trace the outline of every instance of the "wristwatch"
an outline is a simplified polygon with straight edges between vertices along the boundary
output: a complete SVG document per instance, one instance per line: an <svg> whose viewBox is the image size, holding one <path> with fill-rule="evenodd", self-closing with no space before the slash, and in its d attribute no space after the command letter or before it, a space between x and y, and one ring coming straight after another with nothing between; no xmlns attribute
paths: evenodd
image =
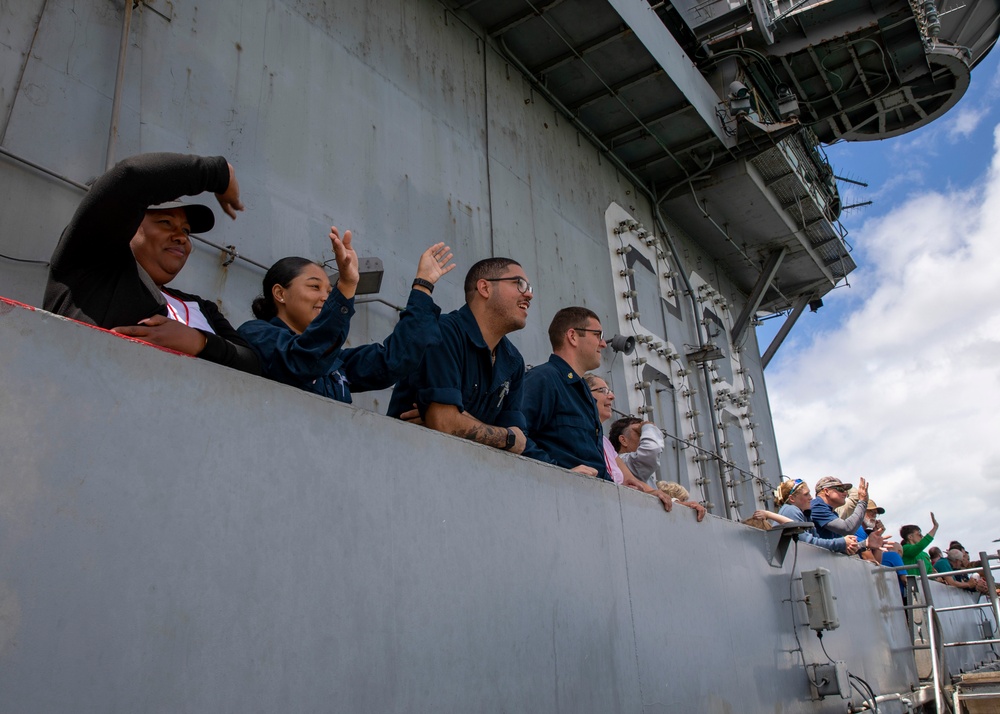
<svg viewBox="0 0 1000 714"><path fill-rule="evenodd" d="M427 280L422 278L418 277L414 279L412 287L415 288L419 286L425 288L432 293L434 289L434 284Z"/></svg>
<svg viewBox="0 0 1000 714"><path fill-rule="evenodd" d="M513 429L508 427L507 430L506 442L503 450L510 450L516 443L516 434Z"/></svg>

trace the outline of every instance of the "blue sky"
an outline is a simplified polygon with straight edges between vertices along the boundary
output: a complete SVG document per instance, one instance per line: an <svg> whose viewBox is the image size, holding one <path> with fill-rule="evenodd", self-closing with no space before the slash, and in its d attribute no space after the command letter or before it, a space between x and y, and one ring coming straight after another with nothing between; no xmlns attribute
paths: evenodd
<svg viewBox="0 0 1000 714"><path fill-rule="evenodd" d="M1000 423L993 400L1000 389L1000 154L1000 50L994 49L973 72L971 88L954 109L928 126L895 139L840 144L826 148L836 174L870 183L867 189L840 184L845 205L871 199L873 206L849 211L843 217L859 268L849 276L850 286L831 291L819 313L804 313L766 373L783 472L813 482L823 475L836 475L849 482L865 476L872 482L872 497L888 510L884 518L891 532L910 522L929 530L931 509L941 524L937 545L958 539L971 551L996 550L1000 529L995 507L1000 497ZM757 330L763 350L780 322L779 318Z"/></svg>

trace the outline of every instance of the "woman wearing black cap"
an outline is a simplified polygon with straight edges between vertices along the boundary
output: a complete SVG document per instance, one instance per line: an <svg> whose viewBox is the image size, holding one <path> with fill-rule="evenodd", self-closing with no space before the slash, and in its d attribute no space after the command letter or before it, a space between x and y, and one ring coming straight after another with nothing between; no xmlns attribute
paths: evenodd
<svg viewBox="0 0 1000 714"><path fill-rule="evenodd" d="M184 266L192 249L190 233L205 233L214 226L215 218L209 206L181 203L176 197L212 191L226 214L235 219L237 211L243 211L236 174L225 158L160 153L138 155L120 162L96 180L63 233L51 259L43 306L46 310L174 350L259 375L258 358L211 301L167 287Z"/></svg>

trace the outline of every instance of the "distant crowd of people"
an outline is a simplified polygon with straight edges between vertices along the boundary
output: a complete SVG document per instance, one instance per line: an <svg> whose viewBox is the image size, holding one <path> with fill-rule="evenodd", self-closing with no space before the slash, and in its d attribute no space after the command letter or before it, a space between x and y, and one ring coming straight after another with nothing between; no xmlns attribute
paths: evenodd
<svg viewBox="0 0 1000 714"><path fill-rule="evenodd" d="M431 297L437 281L456 267L450 247L436 242L421 254L407 304L391 334L382 343L345 348L359 279L358 259L351 232L332 227L328 236L338 270L335 286L321 264L295 255L278 260L264 275L261 295L252 302L253 319L234 329L213 302L169 286L184 267L192 249L191 234L211 231L216 219L208 206L177 199L212 191L223 211L233 219L244 209L234 168L225 158L158 153L138 155L120 162L94 182L60 238L51 260L43 305L44 309L162 347L261 376L349 404L353 393L394 387L387 414L426 427L629 487L657 498L668 512L676 502L693 510L697 521L704 519L705 508L683 493L673 496L651 484L664 443L657 427L635 419L618 420L605 438L602 424L610 420L614 396L606 381L594 374L607 343L597 314L582 306L565 307L555 313L547 330L553 352L546 363L529 370L507 335L525 326L534 292L521 265L511 258L487 258L472 265L464 281L465 306L444 315Z"/></svg>
<svg viewBox="0 0 1000 714"><path fill-rule="evenodd" d="M898 542L885 534L886 529L879 517L886 511L869 498L867 481L860 478L857 487L828 475L815 483L815 497L810 492L809 484L800 479L782 481L774 495L778 513L758 509L747 522L751 525L767 529L773 524L796 522L813 524L810 528L798 536L800 540L842 554L859 556L863 559L889 567L912 566L898 572L901 590L905 593L906 575L919 575L919 562L923 561L926 573L947 573L978 568L980 572L960 573L939 578L941 582L954 587L984 594L988 592L988 584L981 570L984 564L972 561L960 542L952 541L945 558L937 547L927 549L937 532L939 524L930 512L931 528L925 535L919 525L908 524L901 528Z"/></svg>

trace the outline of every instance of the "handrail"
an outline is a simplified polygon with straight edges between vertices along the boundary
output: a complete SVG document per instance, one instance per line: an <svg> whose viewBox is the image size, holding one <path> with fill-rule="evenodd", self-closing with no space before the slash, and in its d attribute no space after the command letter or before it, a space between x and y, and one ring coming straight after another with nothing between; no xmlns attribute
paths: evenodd
<svg viewBox="0 0 1000 714"><path fill-rule="evenodd" d="M941 613L942 612L956 611L979 608L990 607L992 603L986 602L981 602L970 604L953 606L943 607L938 609L937 612Z"/></svg>
<svg viewBox="0 0 1000 714"><path fill-rule="evenodd" d="M937 615L941 612L991 608L996 622L1000 625L1000 604L992 571L998 566L987 565L992 561L1000 560L1000 550L995 557L981 550L980 557L983 568L971 568L945 573L928 574L925 562L919 559L915 565L919 571L917 575L906 573L909 584L907 595L918 592L922 593L925 604L904 604L900 609L905 611L923 609L926 613L924 621L928 636L928 644L913 644L911 650L929 650L931 658L931 674L937 714L943 714L942 704L944 700L943 683L943 672L946 668L944 654L946 648L956 647L993 645L1000 644L1000 638L947 642L942 641L942 632ZM933 605L932 594L929 587L931 579L981 571L988 586L988 601L938 608ZM911 569L913 565L898 566L883 566L872 570L878 573L895 572ZM914 624L913 619L909 617L912 637Z"/></svg>
<svg viewBox="0 0 1000 714"><path fill-rule="evenodd" d="M981 561L984 565L983 570L983 576L987 584L987 594L991 603L994 621L1000 631L1000 598L997 593L997 584L992 572L992 567L985 567L985 564L994 559L1000 559L1000 551L994 556L988 556L985 551L980 551L980 557Z"/></svg>
<svg viewBox="0 0 1000 714"><path fill-rule="evenodd" d="M968 646L979 645L996 644L1000 643L1000 639L990 639L988 640L958 641L953 643L942 643L942 647L949 647Z"/></svg>

